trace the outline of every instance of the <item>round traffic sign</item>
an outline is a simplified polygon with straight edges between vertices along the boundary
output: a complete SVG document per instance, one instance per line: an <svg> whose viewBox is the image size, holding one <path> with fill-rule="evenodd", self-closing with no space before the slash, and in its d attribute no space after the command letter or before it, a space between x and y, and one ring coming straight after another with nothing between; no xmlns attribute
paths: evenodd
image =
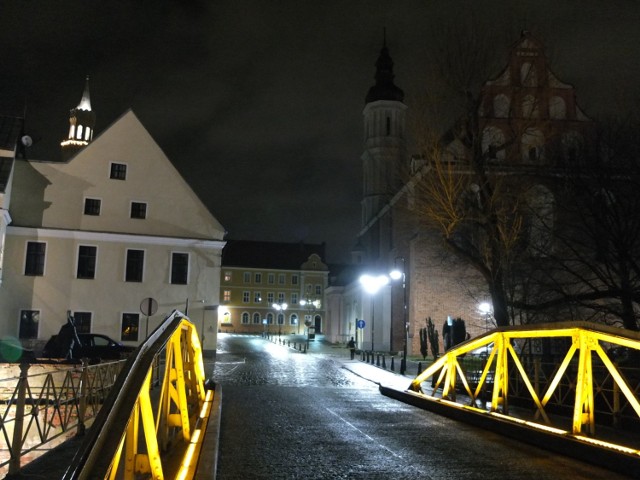
<svg viewBox="0 0 640 480"><path fill-rule="evenodd" d="M363 320L357 320L356 323L356 327L360 329L364 329L365 325L365 321Z"/></svg>
<svg viewBox="0 0 640 480"><path fill-rule="evenodd" d="M143 299L140 305L140 309L143 314L147 316L151 316L155 314L158 308L158 304L156 300L150 297Z"/></svg>

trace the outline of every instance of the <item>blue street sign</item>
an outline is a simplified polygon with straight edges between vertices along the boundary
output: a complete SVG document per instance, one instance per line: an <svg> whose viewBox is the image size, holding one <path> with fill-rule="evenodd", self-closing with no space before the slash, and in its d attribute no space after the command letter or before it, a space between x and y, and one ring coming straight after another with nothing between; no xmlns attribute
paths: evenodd
<svg viewBox="0 0 640 480"><path fill-rule="evenodd" d="M356 323L356 327L360 329L364 329L365 325L365 321L363 320L357 320Z"/></svg>

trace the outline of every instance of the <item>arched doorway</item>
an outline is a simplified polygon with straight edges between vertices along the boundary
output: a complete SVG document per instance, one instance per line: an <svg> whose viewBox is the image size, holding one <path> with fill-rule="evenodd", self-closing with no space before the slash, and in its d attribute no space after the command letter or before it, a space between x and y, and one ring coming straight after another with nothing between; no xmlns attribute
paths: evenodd
<svg viewBox="0 0 640 480"><path fill-rule="evenodd" d="M319 315L315 315L314 320L315 333L318 334L319 334L323 333L322 328L322 317Z"/></svg>

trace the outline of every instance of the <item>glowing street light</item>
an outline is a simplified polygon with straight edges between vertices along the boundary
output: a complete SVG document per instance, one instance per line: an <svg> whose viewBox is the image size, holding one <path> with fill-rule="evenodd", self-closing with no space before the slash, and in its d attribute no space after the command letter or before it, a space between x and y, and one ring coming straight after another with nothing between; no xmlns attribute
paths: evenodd
<svg viewBox="0 0 640 480"><path fill-rule="evenodd" d="M283 322L284 324L284 311L288 308L288 304L284 302L280 302L276 303L273 303L272 306L278 313L277 318L279 322L280 315L282 315L283 317Z"/></svg>
<svg viewBox="0 0 640 480"><path fill-rule="evenodd" d="M359 281L365 291L372 296L372 311L371 332L371 351L374 352L374 341L375 319L375 301L373 300L373 296L383 287L388 284L389 278L385 275L374 275L364 274L359 279Z"/></svg>

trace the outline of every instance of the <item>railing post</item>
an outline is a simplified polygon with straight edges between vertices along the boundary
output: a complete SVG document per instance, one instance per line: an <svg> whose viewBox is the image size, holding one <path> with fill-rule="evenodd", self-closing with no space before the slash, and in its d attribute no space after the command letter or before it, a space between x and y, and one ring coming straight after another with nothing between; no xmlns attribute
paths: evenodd
<svg viewBox="0 0 640 480"><path fill-rule="evenodd" d="M26 396L26 390L28 379L28 372L30 365L27 363L20 363L20 374L18 388L18 395L16 407L15 423L11 448L11 457L9 463L9 475L18 474L21 466L21 455L24 421L25 402Z"/></svg>
<svg viewBox="0 0 640 480"><path fill-rule="evenodd" d="M80 395L79 402L78 419L77 436L81 436L85 434L85 417L87 401L88 391L88 372L89 358L82 358L82 364L81 381L79 395Z"/></svg>

